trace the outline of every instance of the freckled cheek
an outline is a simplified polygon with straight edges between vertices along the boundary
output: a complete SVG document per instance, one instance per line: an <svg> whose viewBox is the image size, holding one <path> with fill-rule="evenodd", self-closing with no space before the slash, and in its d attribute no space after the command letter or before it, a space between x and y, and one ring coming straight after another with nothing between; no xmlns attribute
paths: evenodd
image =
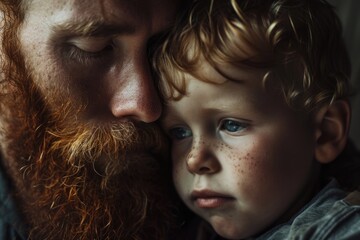
<svg viewBox="0 0 360 240"><path fill-rule="evenodd" d="M238 164L237 169L237 173L243 176L238 183L244 194L248 196L251 201L258 202L262 206L270 205L277 202L279 198L287 197L285 195L291 192L298 172L297 168L302 168L299 166L291 166L295 165L291 158L297 157L286 153L286 149L284 149L284 145L273 142L271 140L265 137L261 140L256 141L246 151L241 160L242 164ZM267 199L266 203L259 199Z"/></svg>
<svg viewBox="0 0 360 240"><path fill-rule="evenodd" d="M240 176L245 177L248 173L252 172L256 172L259 164L262 160L262 157L255 143L248 141L250 142L244 142L240 144L228 145L223 144L219 145L219 151L218 151L221 156L223 164L229 165L229 169L233 169L234 173Z"/></svg>
<svg viewBox="0 0 360 240"><path fill-rule="evenodd" d="M262 186L265 186L268 179L269 166L265 155L262 150L258 144L251 142L247 143L240 146L232 147L225 148L222 152L223 164L224 171L229 172L229 175L233 175L230 179L235 192L238 192L238 194L245 198L258 198L257 190L261 191Z"/></svg>
<svg viewBox="0 0 360 240"><path fill-rule="evenodd" d="M239 187L243 187L244 183L246 185L248 184L252 186L253 186L254 180L258 181L262 181L263 177L262 178L263 174L261 174L262 169L262 165L263 159L258 156L250 151L245 151L247 152L242 152L237 154L232 152L233 170L235 175L239 176L238 179L238 183Z"/></svg>

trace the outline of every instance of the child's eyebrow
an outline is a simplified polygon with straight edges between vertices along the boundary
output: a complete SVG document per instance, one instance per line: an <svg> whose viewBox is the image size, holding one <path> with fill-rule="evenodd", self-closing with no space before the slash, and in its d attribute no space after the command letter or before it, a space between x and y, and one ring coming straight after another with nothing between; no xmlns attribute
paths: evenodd
<svg viewBox="0 0 360 240"><path fill-rule="evenodd" d="M212 71L210 72L205 73L205 75L201 75L200 73L199 77L205 82L210 82L216 84L221 84L227 81L235 82L241 84L249 81L254 78L253 74L250 70L250 69L239 71L242 69L241 68L237 66L233 66L229 65L231 66L220 66L214 67ZM227 71L230 69L236 69L236 71Z"/></svg>

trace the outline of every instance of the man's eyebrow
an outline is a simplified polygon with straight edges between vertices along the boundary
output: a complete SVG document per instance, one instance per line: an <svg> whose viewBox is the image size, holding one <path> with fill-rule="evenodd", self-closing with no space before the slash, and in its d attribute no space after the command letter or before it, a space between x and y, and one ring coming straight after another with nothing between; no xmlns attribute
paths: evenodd
<svg viewBox="0 0 360 240"><path fill-rule="evenodd" d="M84 36L106 36L123 33L130 33L135 30L127 24L117 24L107 23L101 20L87 20L89 21L83 20L85 21L70 21L56 25L54 25L52 29L54 33L61 35Z"/></svg>

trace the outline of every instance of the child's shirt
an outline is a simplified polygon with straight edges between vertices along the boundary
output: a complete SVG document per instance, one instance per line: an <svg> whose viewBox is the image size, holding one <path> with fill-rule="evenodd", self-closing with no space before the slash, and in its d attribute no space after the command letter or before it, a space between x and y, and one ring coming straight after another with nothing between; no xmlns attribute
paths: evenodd
<svg viewBox="0 0 360 240"><path fill-rule="evenodd" d="M251 239L262 240L331 240L360 240L360 191L355 191L349 194L340 189L338 182L336 180L332 180L306 205L292 218L288 222L278 225L264 233ZM194 221L185 232L186 239L199 240L221 240L224 239L218 236L203 222ZM199 227L195 231L195 223Z"/></svg>
<svg viewBox="0 0 360 240"><path fill-rule="evenodd" d="M336 180L333 180L324 188L305 206L298 212L299 213L287 222L272 229L256 238L260 240L298 239L299 240L303 239L326 240L331 239L338 240L342 239L351 240L360 240L360 192L356 191L349 194L341 190Z"/></svg>

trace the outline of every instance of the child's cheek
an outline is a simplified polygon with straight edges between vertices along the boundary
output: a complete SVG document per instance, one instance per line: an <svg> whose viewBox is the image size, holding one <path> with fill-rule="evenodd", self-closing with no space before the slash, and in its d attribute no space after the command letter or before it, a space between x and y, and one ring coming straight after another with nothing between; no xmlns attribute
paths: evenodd
<svg viewBox="0 0 360 240"><path fill-rule="evenodd" d="M226 148L224 148L222 158L226 161L222 161L224 170L226 174L231 176L228 180L231 186L234 186L233 192L241 197L245 202L250 201L250 202L259 198L263 199L263 194L267 195L271 188L270 182L274 180L272 172L274 167L271 159L268 158L268 152L265 146L270 144L269 142L248 138L240 144L228 144ZM241 139L245 140L245 138Z"/></svg>

